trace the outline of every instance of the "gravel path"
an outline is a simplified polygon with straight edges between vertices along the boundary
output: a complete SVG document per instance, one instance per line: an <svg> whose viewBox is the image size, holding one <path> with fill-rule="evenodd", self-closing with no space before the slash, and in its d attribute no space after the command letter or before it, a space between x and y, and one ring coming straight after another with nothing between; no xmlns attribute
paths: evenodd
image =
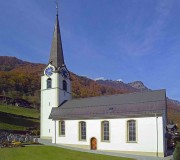
<svg viewBox="0 0 180 160"><path fill-rule="evenodd" d="M51 140L49 140L39 139L39 142L45 145L54 146L62 148L69 149L77 151L92 153L97 154L101 154L115 156L120 157L133 158L137 160L173 160L172 156L169 156L164 158L156 157L147 156L135 155L128 154L118 153L106 151L92 150L77 148L63 145L57 144L53 144L52 145Z"/></svg>

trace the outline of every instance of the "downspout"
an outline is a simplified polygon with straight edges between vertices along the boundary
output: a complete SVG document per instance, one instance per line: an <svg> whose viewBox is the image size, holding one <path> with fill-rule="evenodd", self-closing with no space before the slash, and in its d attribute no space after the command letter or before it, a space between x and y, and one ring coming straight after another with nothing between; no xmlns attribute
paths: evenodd
<svg viewBox="0 0 180 160"><path fill-rule="evenodd" d="M164 116L165 122L165 127L164 125L165 129L165 133L167 132L166 128L167 124L167 103L166 92L165 95L165 118ZM165 146L164 150L166 157L167 155L167 139L165 136L164 144L165 142ZM163 124L164 124L164 123L163 122ZM165 135L166 135L167 134L165 134Z"/></svg>
<svg viewBox="0 0 180 160"><path fill-rule="evenodd" d="M56 143L56 119L55 121L55 145Z"/></svg>
<svg viewBox="0 0 180 160"><path fill-rule="evenodd" d="M156 155L158 158L158 117L156 113L155 112L156 122L156 132L157 136L156 134L157 138L157 150Z"/></svg>

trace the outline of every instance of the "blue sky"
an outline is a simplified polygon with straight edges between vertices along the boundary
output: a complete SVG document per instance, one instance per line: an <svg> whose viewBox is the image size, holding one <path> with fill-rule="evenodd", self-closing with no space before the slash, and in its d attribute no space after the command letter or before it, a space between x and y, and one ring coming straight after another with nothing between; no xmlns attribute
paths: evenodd
<svg viewBox="0 0 180 160"><path fill-rule="evenodd" d="M169 97L175 99L180 100L180 25L180 0L88 0L59 0L59 16L62 40L65 59L66 64L69 70L79 75L86 76L93 79L100 77L115 80L121 79L126 83L138 80L142 81L147 86L152 89L158 89L165 88ZM40 63L48 63L55 20L56 9L55 8L55 0L30 0L26 1L22 0L0 0L0 55L14 56L23 60Z"/></svg>

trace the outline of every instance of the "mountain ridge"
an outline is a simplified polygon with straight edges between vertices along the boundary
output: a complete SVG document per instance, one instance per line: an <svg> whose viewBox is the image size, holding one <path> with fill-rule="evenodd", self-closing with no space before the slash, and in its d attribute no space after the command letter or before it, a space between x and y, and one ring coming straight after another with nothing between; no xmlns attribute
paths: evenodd
<svg viewBox="0 0 180 160"><path fill-rule="evenodd" d="M128 83L125 83L121 81L111 80L96 80L97 83L101 84L106 85L115 89L116 88L123 90L127 89L131 91L132 92L139 92L146 91L150 91L153 89L149 89L147 86L146 87L142 81L136 81ZM170 102L171 100L171 103L178 105L180 108L180 101L169 98L168 99Z"/></svg>
<svg viewBox="0 0 180 160"><path fill-rule="evenodd" d="M39 93L40 89L40 76L42 75L43 71L46 66L45 64L37 63L32 63L25 61L23 61L15 57L1 56L0 57L0 78L1 76L0 83L0 95L4 91L8 97L18 97L38 103L39 99L35 98L41 93ZM121 91L113 89L113 88L106 86L100 85L93 80L86 78L82 76L79 76L71 72L72 87L73 93L72 93L74 98L82 97L95 96L110 94L121 93L125 93Z"/></svg>
<svg viewBox="0 0 180 160"><path fill-rule="evenodd" d="M7 56L0 56L0 72L7 72L21 74L19 73L33 74L38 74L38 76L41 76L43 72L43 69L47 66L45 65L47 64L30 62L19 59L15 57ZM91 81L94 81L103 86L107 86L116 90L121 90L122 93L137 92L141 91L145 91L152 90L145 86L143 82L138 80L133 82L125 83L121 81L111 80L93 80L89 78L82 76L77 75L72 72L71 73L72 75L77 77L81 79L87 79ZM171 102L175 104L180 105L180 101L174 99L168 98Z"/></svg>
<svg viewBox="0 0 180 160"><path fill-rule="evenodd" d="M26 100L31 102L34 106L39 107L40 105L40 76L42 75L43 71L46 66L45 64L37 63L33 63L21 60L15 57L1 56L0 57L0 95L4 95L8 96L12 98L22 98ZM151 90L140 81L131 82L127 84L121 81L105 80L98 80L96 81L86 77L77 75L71 72L70 72L72 83L72 92L73 98L81 98L98 96L105 95L119 94L137 92ZM168 118L170 122L174 121L180 124L180 101L174 100L167 98L168 112Z"/></svg>

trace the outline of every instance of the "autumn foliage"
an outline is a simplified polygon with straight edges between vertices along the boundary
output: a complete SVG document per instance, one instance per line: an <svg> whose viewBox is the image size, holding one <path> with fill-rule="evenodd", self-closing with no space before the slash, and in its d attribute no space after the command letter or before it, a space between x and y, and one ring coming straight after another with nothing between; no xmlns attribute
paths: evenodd
<svg viewBox="0 0 180 160"><path fill-rule="evenodd" d="M43 64L26 62L13 57L0 56L0 95L5 95L12 98L21 98L30 101L34 106L38 106L39 108L40 98L40 78L46 65ZM95 81L88 78L87 77L79 76L73 73L71 73L72 87L72 93L74 98L80 98L96 96L105 95L118 94L132 92L137 91L130 87L125 84L121 83L122 86L120 88L107 85L108 84L100 84ZM173 103L168 100L168 121L180 124L180 106L177 105Z"/></svg>
<svg viewBox="0 0 180 160"><path fill-rule="evenodd" d="M1 55L0 60L0 95L5 94L10 97L15 98L22 98L29 101L35 105L39 105L40 99L40 78L46 65L42 64L31 63L20 60L14 57L2 57ZM97 83L93 80L89 79L86 77L76 75L73 73L71 73L72 87L73 97L76 98L93 97L91 96L109 95L119 93L125 93L125 91L123 91L117 90L107 86L101 85Z"/></svg>

